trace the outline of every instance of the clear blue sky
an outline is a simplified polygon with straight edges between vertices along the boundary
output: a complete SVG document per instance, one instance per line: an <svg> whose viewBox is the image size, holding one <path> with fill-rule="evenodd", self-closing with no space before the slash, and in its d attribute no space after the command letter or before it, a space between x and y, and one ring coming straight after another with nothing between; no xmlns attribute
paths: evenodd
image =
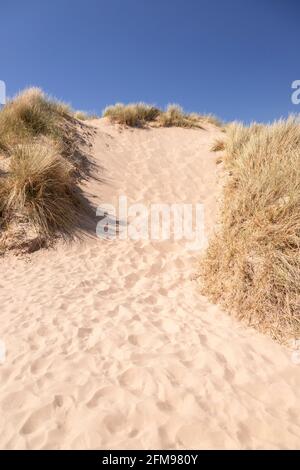
<svg viewBox="0 0 300 470"><path fill-rule="evenodd" d="M180 103L187 111L212 112L226 120L234 119L267 121L294 112L300 112L300 107L291 103L291 82L300 78L300 0L50 0L5 0L0 2L0 79L6 81L9 96L30 85L40 86L49 93L72 104L75 108L99 112L108 104L141 100L163 106L171 102Z"/></svg>

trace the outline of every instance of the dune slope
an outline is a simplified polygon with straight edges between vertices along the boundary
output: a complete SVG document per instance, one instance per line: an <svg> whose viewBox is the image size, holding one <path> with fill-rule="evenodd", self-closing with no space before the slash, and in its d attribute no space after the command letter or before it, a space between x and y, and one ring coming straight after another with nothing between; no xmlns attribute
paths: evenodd
<svg viewBox="0 0 300 470"><path fill-rule="evenodd" d="M1 303L0 339L6 343L6 360L0 366L0 447L8 449L153 448L157 449L206 448L300 448L300 421L299 408L300 382L299 365L293 363L287 350L228 316L199 294L193 275L197 271L198 253L186 250L186 241L105 241L91 235L68 244L60 242L55 248L34 253L28 258L5 257L0 264ZM122 130L102 119L90 123L97 128L93 149L95 161L95 177L83 183L83 188L93 205L107 203L116 204L120 195L126 195L130 203L140 202L148 206L152 203L204 203L207 234L211 232L215 223L218 191L216 157L208 150L220 132L210 125L204 130L170 128ZM89 220L94 232L97 218Z"/></svg>

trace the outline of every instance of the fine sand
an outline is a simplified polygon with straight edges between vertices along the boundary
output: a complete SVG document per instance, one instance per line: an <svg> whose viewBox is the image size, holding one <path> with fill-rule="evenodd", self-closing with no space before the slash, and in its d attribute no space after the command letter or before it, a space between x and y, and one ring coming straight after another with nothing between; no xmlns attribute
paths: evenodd
<svg viewBox="0 0 300 470"><path fill-rule="evenodd" d="M0 338L6 345L6 360L0 367L0 447L7 449L117 449L193 449L300 448L300 365L294 364L289 351L236 321L199 294L195 277L199 253L187 250L186 241L160 241L100 240L93 235L68 243L59 243L52 249L43 249L21 259L11 255L0 260L1 305ZM93 151L95 162L94 177L82 185L92 204L117 203L118 195L126 195L130 203L144 203L148 208L151 203L204 203L207 234L211 232L216 220L217 178L216 156L208 151L219 131L208 125L206 130L169 128L122 130L103 119L91 123L96 129Z"/></svg>

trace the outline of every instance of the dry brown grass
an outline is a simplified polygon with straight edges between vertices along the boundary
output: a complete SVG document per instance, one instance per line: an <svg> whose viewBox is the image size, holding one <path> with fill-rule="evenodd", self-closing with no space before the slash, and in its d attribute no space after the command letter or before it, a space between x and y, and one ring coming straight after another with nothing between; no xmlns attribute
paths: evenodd
<svg viewBox="0 0 300 470"><path fill-rule="evenodd" d="M209 123L217 126L221 126L221 123L218 119L211 115L200 115L196 113L185 113L179 105L175 104L170 104L165 111L162 110L154 106L143 103L134 103L126 105L120 103L106 108L103 113L103 117L109 118L112 122L133 127L144 127L146 123L154 123L159 126L166 127L202 128L202 125Z"/></svg>
<svg viewBox="0 0 300 470"><path fill-rule="evenodd" d="M179 105L175 104L171 104L167 107L166 111L161 113L159 117L159 124L163 127L179 127L190 128L201 127L201 118L198 114L194 113L189 114L185 113Z"/></svg>
<svg viewBox="0 0 300 470"><path fill-rule="evenodd" d="M63 138L63 119L67 117L68 113L68 108L61 103L53 101L47 98L41 90L37 88L29 88L7 103L0 113L0 149L5 152L9 151L10 147L18 143L28 141L39 136L50 136L55 139L58 140Z"/></svg>
<svg viewBox="0 0 300 470"><path fill-rule="evenodd" d="M222 151L225 150L225 141L221 139L216 139L213 143L210 150L214 152Z"/></svg>
<svg viewBox="0 0 300 470"><path fill-rule="evenodd" d="M107 117L113 122L133 127L143 127L146 122L154 121L158 116L160 114L160 110L154 106L143 103L134 103L126 105L119 103L115 104L117 105L110 106L106 108L103 112L103 117Z"/></svg>
<svg viewBox="0 0 300 470"><path fill-rule="evenodd" d="M74 183L73 166L62 157L58 148L50 143L42 143L21 144L15 147L11 155L8 174L2 180L1 200L2 204L2 217L6 222L19 216L29 222L39 234L48 237L55 233L70 234L77 221L77 212L79 201Z"/></svg>
<svg viewBox="0 0 300 470"><path fill-rule="evenodd" d="M52 99L46 95L38 88L31 88L24 91L8 102L6 106L0 111L0 152L8 156L15 145L22 143L30 143L38 139L45 138L49 138L61 147L62 155L77 165L79 174L80 159L78 159L77 151L80 140L77 127L78 122L71 107L63 102Z"/></svg>
<svg viewBox="0 0 300 470"><path fill-rule="evenodd" d="M25 91L10 101L0 112L0 152L4 158L1 166L5 168L0 175L0 222L1 226L0 243L5 239L5 244L9 235L13 241L10 245L14 244L14 239L23 238L26 243L27 233L32 231L38 235L41 240L52 239L54 234L71 235L78 221L79 198L77 184L77 179L87 173L86 156L80 152L79 148L83 138L78 135L77 122L71 108L63 103L49 98L40 89L32 88ZM22 233L22 237L14 237L18 232Z"/></svg>
<svg viewBox="0 0 300 470"><path fill-rule="evenodd" d="M211 240L206 254L201 264L202 290L215 301L221 302L228 310L234 312L236 316L262 331L267 332L280 342L292 338L300 338L300 126L292 117L289 120L276 122L271 125L252 124L249 128L235 122L227 127L224 163L228 174L225 185L220 227L215 237Z"/></svg>

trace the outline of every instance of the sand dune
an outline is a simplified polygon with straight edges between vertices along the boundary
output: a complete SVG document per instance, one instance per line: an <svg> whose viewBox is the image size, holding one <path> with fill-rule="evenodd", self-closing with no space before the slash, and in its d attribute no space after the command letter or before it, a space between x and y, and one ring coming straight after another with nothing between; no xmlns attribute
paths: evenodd
<svg viewBox="0 0 300 470"><path fill-rule="evenodd" d="M200 295L193 277L197 270L198 252L187 251L185 241L104 241L92 236L69 244L61 242L52 249L39 251L26 258L6 257L0 263L1 305L0 339L5 341L7 351L6 360L0 367L1 391L0 447L7 449L63 449L102 448L211 449L300 448L300 419L299 408L300 382L299 365L293 364L289 351L231 318ZM93 204L116 203L120 195L127 195L129 202L153 203L200 202L204 204L207 233L212 230L215 222L218 191L216 157L208 150L219 132L212 126L199 130L170 128L121 130L103 119L91 122L97 129L93 150L96 165L95 177L84 183L84 189ZM97 176L105 179L104 183L98 180Z"/></svg>

